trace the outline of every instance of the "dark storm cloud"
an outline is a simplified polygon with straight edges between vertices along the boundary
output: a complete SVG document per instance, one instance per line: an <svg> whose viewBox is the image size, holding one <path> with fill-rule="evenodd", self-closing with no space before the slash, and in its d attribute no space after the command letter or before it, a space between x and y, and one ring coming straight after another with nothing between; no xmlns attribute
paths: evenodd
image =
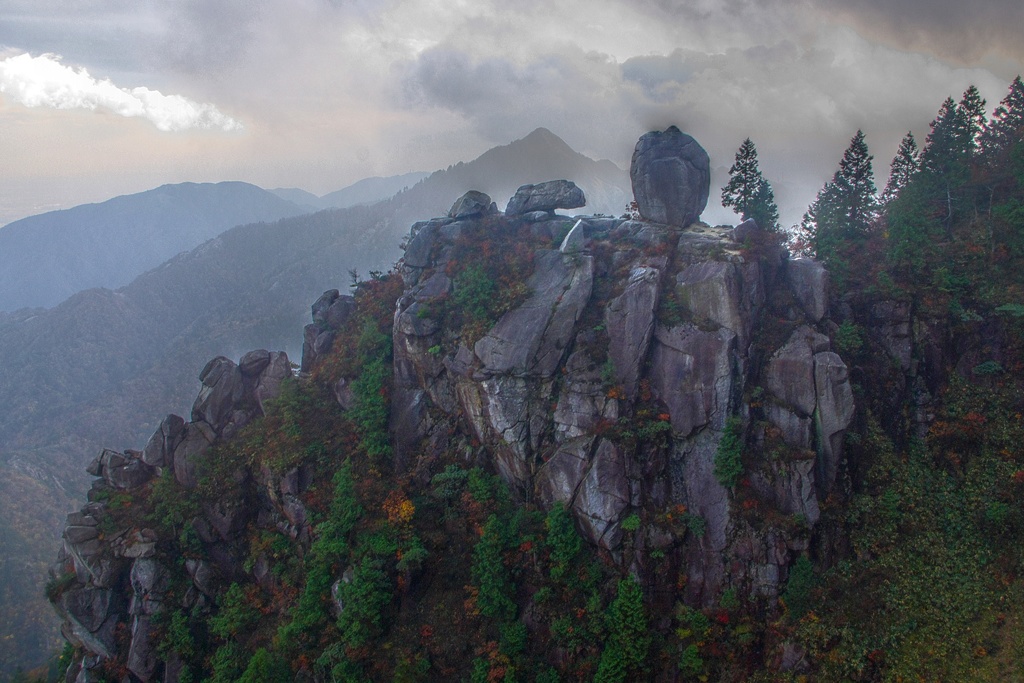
<svg viewBox="0 0 1024 683"><path fill-rule="evenodd" d="M819 6L849 22L868 37L883 40L893 45L907 48L928 50L942 57L972 64L990 52L1018 59L1024 58L1024 42L1021 35L1024 30L1024 3L1019 0L990 0L967 2L960 0L818 0Z"/></svg>

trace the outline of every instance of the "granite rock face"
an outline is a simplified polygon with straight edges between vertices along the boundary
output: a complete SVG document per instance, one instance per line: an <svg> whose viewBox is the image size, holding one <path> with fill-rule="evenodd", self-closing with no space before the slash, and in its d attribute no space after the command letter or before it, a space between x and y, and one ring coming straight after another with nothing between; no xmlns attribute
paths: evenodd
<svg viewBox="0 0 1024 683"><path fill-rule="evenodd" d="M681 227L687 227L698 219L708 201L710 186L710 158L698 142L672 125L663 132L650 132L641 137L635 148L631 164L630 174L635 198L642 218L649 221Z"/></svg>
<svg viewBox="0 0 1024 683"><path fill-rule="evenodd" d="M459 199L448 215L412 225L396 288L404 287L393 312L389 427L396 474L429 482L446 458L475 463L501 476L518 499L569 510L582 537L658 594L681 594L689 606L716 606L725 590L774 605L796 556L806 551L824 499L838 488L844 464L843 440L856 412L847 367L831 347L825 272L814 262L790 261L782 248L763 238L737 243L733 229L693 223L708 198L707 156L691 138L673 129L641 138L634 170L643 221L587 216L567 220L547 213L576 201L570 184L524 186L517 204L501 215L486 195L471 192ZM185 559L184 568L160 555L160 531L137 524L123 526L108 500L151 485L161 473L193 490L216 448L261 414L292 372L286 355L257 349L235 362L220 356L206 365L189 420L167 416L142 451L103 451L89 469L96 479L88 504L67 519L53 597L69 640L87 653L72 668L79 680L96 680L105 662L116 658L136 681L177 681L185 665L175 654L161 655L157 645L162 613L169 609L210 612L230 582L246 581L276 594L284 588L265 551L250 540L253 530L274 530L308 551L312 513L302 504L315 476L310 461L278 468L232 465L225 479L248 494L207 500L180 523L206 554ZM357 319L354 300L330 289L313 304L299 381L319 381L317 368L338 338L346 339ZM484 289L489 317L469 318L459 304L470 299L483 276L467 277L468 261L494 254L524 257ZM715 472L725 436L740 443L742 475L730 482ZM897 362L902 351L903 311L895 306L878 311ZM345 376L325 388L345 411L355 407L354 376ZM340 588L356 576L351 566L334 576L333 613L344 611ZM758 517L753 518L745 501L755 501Z"/></svg>
<svg viewBox="0 0 1024 683"><path fill-rule="evenodd" d="M457 434L464 424L484 463L502 476L515 492L546 507L560 503L571 511L584 538L618 556L625 551L623 521L632 515L651 521L674 505L703 520L701 536L643 525L636 533L653 542L688 577L687 598L692 604L709 605L729 586L756 596L777 595L793 558L807 546L791 529L753 527L734 511L735 494L715 477L715 457L727 425L737 423L746 446L744 485L782 515L800 514L812 525L819 519L819 496L828 495L842 466L842 435L853 418L852 396L840 357L830 351L824 272L812 261L793 266L779 246L740 250L732 230L691 224L696 208L684 217L634 221L580 216L570 230L580 232L570 253L536 246L532 272L523 274L529 295L498 318L471 345L443 325L442 302L458 289L458 276L445 268L454 243L433 220L414 227L411 246L430 230L429 248L415 250L413 263L402 270L407 286L395 312L395 384L391 422L399 467L417 469L416 457L442 434ZM537 234L537 217L510 211L485 225L463 220L457 235L462 239L489 230L512 234ZM700 157L678 131L669 131L637 146L641 158L659 146L678 152L665 167L675 174L682 158ZM672 204L679 182L647 184L659 202ZM642 553L633 555L634 568L654 582L657 562ZM766 458L759 445L776 438L787 456ZM764 349L765 326L784 326L779 343ZM625 439L611 426L635 424L638 419L651 421ZM701 209L707 195L706 167L695 194Z"/></svg>

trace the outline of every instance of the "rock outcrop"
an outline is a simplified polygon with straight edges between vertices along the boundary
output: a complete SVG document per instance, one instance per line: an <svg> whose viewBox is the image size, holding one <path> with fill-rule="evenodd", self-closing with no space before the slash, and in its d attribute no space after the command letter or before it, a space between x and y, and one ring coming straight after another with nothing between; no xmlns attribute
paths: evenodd
<svg viewBox="0 0 1024 683"><path fill-rule="evenodd" d="M710 185L710 160L705 150L690 136L673 126L662 132L650 132L640 138L633 153L630 173L634 194L641 216L647 220L679 227L687 227L698 219L708 201Z"/></svg>
<svg viewBox="0 0 1024 683"><path fill-rule="evenodd" d="M814 262L790 261L782 248L763 237L738 243L732 229L694 223L708 198L708 157L693 139L673 128L640 139L632 172L643 219L555 216L553 210L583 204L582 194L568 180L523 187L502 215L484 193L468 192L447 215L412 225L396 287L405 286L394 309L389 425L395 472L428 481L442 453L472 461L499 474L519 498L547 508L562 503L585 539L650 587L670 596L680 589L690 606L714 606L727 588L753 601L778 596L795 557L806 550L824 497L836 488L843 465L843 437L855 411L846 367L830 345L825 274ZM149 487L162 472L187 489L198 487L213 445L235 437L278 392L292 370L285 355L255 350L236 363L218 356L205 367L190 421L169 415L142 451L103 451L89 470L99 478L83 511L69 516L53 595L69 640L87 651L68 680L99 680L99 667L117 653L135 681L176 680L182 664L155 652L154 622L165 607L172 569L157 552L160 535L146 524L121 526L107 505L113 493ZM203 609L226 583L241 577L271 592L280 586L258 544L246 542L247 529L274 529L308 549L311 517L302 502L313 478L310 461L278 468L227 465L226 480L245 485L248 497L216 496L180 522L207 554L187 560L175 608ZM315 370L355 318L356 301L331 289L312 305L313 323L306 327L300 381L313 381ZM327 389L346 412L357 404L350 375ZM520 260L499 278L486 272L479 260L495 253ZM339 587L353 580L350 567L335 575L331 610L343 610ZM724 456L740 459L741 477L725 478L715 463ZM241 562L242 546L255 555Z"/></svg>
<svg viewBox="0 0 1024 683"><path fill-rule="evenodd" d="M663 539L663 549L688 577L687 594L694 604L712 604L726 586L754 595L777 595L792 558L806 548L807 536L748 519L736 510L736 495L715 474L715 460L727 423L739 423L745 450L743 488L782 515L801 515L812 527L819 517L819 498L832 490L842 461L842 434L853 418L852 392L841 359L832 351L827 333L827 282L818 263L788 260L780 247L738 248L733 230L692 225L707 199L707 157L695 142L675 129L641 138L632 171L645 221L584 217L572 219L572 252L538 247L523 302L497 318L481 338L470 345L444 326L443 302L459 285L444 273L458 241L485 234L535 234L552 220L520 213L530 207L516 200L504 217L490 218L487 225L464 221L457 232L437 219L414 226L403 271L408 287L395 312L395 388L391 421L401 467L413 467L421 444L466 423L490 465L524 498L534 498L546 507L561 502L571 511L584 538L622 558L628 535L621 524L632 513L651 523L672 506L682 506L701 521L702 535L670 533L645 524L643 532ZM617 424L669 435L657 445L618 431ZM645 555L633 556L634 569L654 582L657 563ZM781 343L767 350L757 338L781 338ZM774 440L775 456L765 457L763 445Z"/></svg>
<svg viewBox="0 0 1024 683"><path fill-rule="evenodd" d="M189 489L198 485L198 469L215 443L231 437L264 411L264 403L280 394L281 383L293 373L285 353L260 350L245 354L237 364L221 356L210 361L199 376L203 386L194 404L190 423L173 414L164 419L143 451L103 451L88 468L89 473L97 477L89 493L90 501L80 511L68 514L61 551L53 571L53 603L63 621L62 632L67 641L89 653L69 671L68 681L95 681L108 680L102 663L115 657L127 638L126 666L134 681L158 681L165 668L158 655L154 617L163 610L163 599L174 569L157 560L158 531L135 519L133 524L119 518L110 507L113 494L138 492L162 475L170 477ZM212 507L188 522L201 540L219 544L240 533L254 513L253 509ZM282 515L300 531L306 519L286 494L299 488L298 473L285 475L279 486L285 493L281 502ZM200 563L190 570L192 600L207 600L214 569ZM178 680L168 672L162 680Z"/></svg>

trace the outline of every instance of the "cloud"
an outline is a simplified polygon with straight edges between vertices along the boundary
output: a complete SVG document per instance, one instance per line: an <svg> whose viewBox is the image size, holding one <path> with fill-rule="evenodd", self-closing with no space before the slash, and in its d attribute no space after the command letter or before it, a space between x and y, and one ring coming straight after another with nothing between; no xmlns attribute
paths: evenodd
<svg viewBox="0 0 1024 683"><path fill-rule="evenodd" d="M24 53L0 60L0 92L9 100L27 107L44 107L58 109L105 109L124 117L140 117L149 120L161 131L175 132L193 129L212 129L230 131L242 129L239 122L222 113L212 104L198 103L179 95L167 95L144 87L120 88L107 79L97 80L83 68L77 69L61 64L61 57L51 54L43 54L37 57Z"/></svg>
<svg viewBox="0 0 1024 683"><path fill-rule="evenodd" d="M1024 4L1017 0L976 0L970 3L959 0L815 0L814 4L833 18L851 25L868 38L883 41L898 48L920 50L965 64L978 64L989 53L1001 54L1018 61L1024 58L1024 44L1019 37L1024 21Z"/></svg>

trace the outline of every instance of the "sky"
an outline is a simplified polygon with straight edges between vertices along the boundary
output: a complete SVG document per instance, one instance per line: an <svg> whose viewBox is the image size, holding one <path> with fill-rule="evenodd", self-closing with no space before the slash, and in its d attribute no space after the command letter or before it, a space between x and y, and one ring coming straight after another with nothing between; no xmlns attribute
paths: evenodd
<svg viewBox="0 0 1024 683"><path fill-rule="evenodd" d="M582 153L627 167L638 136L675 124L706 147L720 181L745 137L757 144L762 170L774 187L785 225L797 222L859 128L866 133L880 190L900 139L911 129L922 143L942 100L976 84L992 110L1024 67L1024 2L1010 0L560 0L0 0L0 225L32 213L102 200L172 182L241 180L267 187L299 187L321 195L369 176L440 169L546 127ZM718 203L720 188L713 186L706 221L736 222Z"/></svg>

